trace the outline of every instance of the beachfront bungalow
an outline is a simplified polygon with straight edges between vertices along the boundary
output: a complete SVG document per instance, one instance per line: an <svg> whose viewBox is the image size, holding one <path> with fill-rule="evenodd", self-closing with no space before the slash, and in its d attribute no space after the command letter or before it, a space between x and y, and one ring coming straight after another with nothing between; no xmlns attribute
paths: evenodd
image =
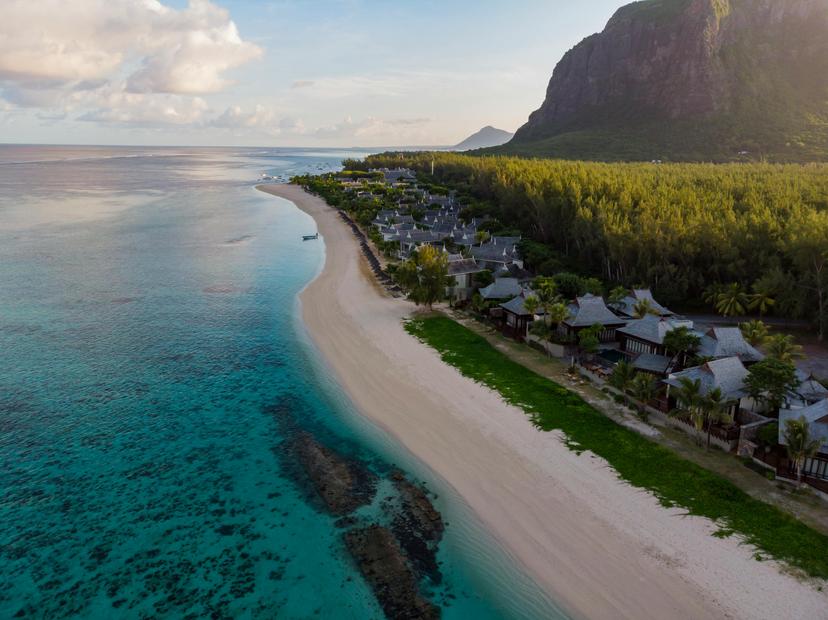
<svg viewBox="0 0 828 620"><path fill-rule="evenodd" d="M476 242L476 236L477 230L473 227L469 228L456 228L451 234L451 238L454 244L462 247L471 248Z"/></svg>
<svg viewBox="0 0 828 620"><path fill-rule="evenodd" d="M535 278L532 273L514 263L509 265L501 267L494 275L495 278L509 277L517 279L522 284L527 284Z"/></svg>
<svg viewBox="0 0 828 620"><path fill-rule="evenodd" d="M497 246L506 247L510 247L517 246L523 238L519 236L516 237L512 236L493 236L486 243L491 244Z"/></svg>
<svg viewBox="0 0 828 620"><path fill-rule="evenodd" d="M611 312L605 303L603 298L590 294L576 298L575 303L568 305L569 317L559 325L559 330L564 336L573 340L577 340L578 333L584 329L590 328L599 323L604 329L599 335L599 341L604 342L612 342L616 340L616 330L624 326L627 322Z"/></svg>
<svg viewBox="0 0 828 620"><path fill-rule="evenodd" d="M828 389L814 377L814 375L797 369L796 374L800 383L794 394L790 396L789 401L790 408L803 408L814 404L823 400L828 399Z"/></svg>
<svg viewBox="0 0 828 620"><path fill-rule="evenodd" d="M640 319L629 320L624 326L617 329L617 336L620 343L620 350L631 355L644 354L663 356L668 355L663 345L666 334L680 327L693 328L693 322L686 319L668 318L652 315L648 315Z"/></svg>
<svg viewBox="0 0 828 620"><path fill-rule="evenodd" d="M669 403L669 410L675 407L676 401L671 395L670 391L681 387L681 378L687 378L700 383L700 393L702 397L707 396L714 388L719 388L724 396L725 408L735 421L740 408L748 409L751 403L745 388L745 380L748 375L748 370L738 357L729 357L721 359L713 360L696 367L689 368L680 372L670 374L664 381L667 387L666 397Z"/></svg>
<svg viewBox="0 0 828 620"><path fill-rule="evenodd" d="M435 224L430 227L431 231L437 234L440 234L443 238L447 238L452 235L455 230L456 226L455 222L442 220Z"/></svg>
<svg viewBox="0 0 828 620"><path fill-rule="evenodd" d="M471 255L483 266L493 272L497 271L512 264L516 264L520 267L524 267L521 255L516 245L498 244L490 241L479 246L471 247L470 250Z"/></svg>
<svg viewBox="0 0 828 620"><path fill-rule="evenodd" d="M503 301L514 298L516 296L522 294L523 288L518 280L513 278L496 278L493 283L486 287L480 289L479 293L485 301Z"/></svg>
<svg viewBox="0 0 828 620"><path fill-rule="evenodd" d="M416 181L416 175L412 170L405 168L390 169L386 168L379 169L370 169L368 173L382 173L384 182L390 184L402 182L411 182Z"/></svg>
<svg viewBox="0 0 828 620"><path fill-rule="evenodd" d="M446 208L454 206L454 195L444 195L428 194L423 197L424 203L430 206L437 205L437 206Z"/></svg>
<svg viewBox="0 0 828 620"><path fill-rule="evenodd" d="M503 312L503 333L521 342L525 341L528 335L529 328L534 321L537 315L527 310L524 305L525 299L533 293L530 289L524 289L521 294L508 301L499 305Z"/></svg>
<svg viewBox="0 0 828 620"><path fill-rule="evenodd" d="M616 304L613 304L613 308L620 316L628 318L636 318L636 305L640 303L648 303L652 314L659 317L669 317L674 316L674 313L657 302L649 289L632 289L629 295Z"/></svg>
<svg viewBox="0 0 828 620"><path fill-rule="evenodd" d="M667 378L673 368L674 359L669 356L647 353L640 353L633 358L632 364L634 369L638 372L649 374L661 379Z"/></svg>
<svg viewBox="0 0 828 620"><path fill-rule="evenodd" d="M473 279L474 275L483 271L473 258L465 258L460 255L450 255L448 263L448 276L454 278L455 282L453 286L447 287L446 295L451 299L466 300L470 298L474 290L474 284Z"/></svg>
<svg viewBox="0 0 828 620"><path fill-rule="evenodd" d="M802 409L784 409L780 411L779 420L778 441L781 447L786 445L785 434L785 424L786 420L804 418L808 424L811 437L819 439L822 443L816 455L812 458L806 459L803 469L803 481L825 493L828 493L828 397ZM795 479L796 473L795 468L792 463L788 460L785 448L778 450L779 462L776 474Z"/></svg>
<svg viewBox="0 0 828 620"><path fill-rule="evenodd" d="M715 327L702 334L700 346L697 353L700 357L716 359L731 357L736 357L747 366L751 365L762 360L765 356L747 342L738 327Z"/></svg>
<svg viewBox="0 0 828 620"><path fill-rule="evenodd" d="M380 233L382 236L384 241L399 241L401 237L407 234L408 232L417 230L416 226L412 223L406 223L404 224L394 224L380 229Z"/></svg>
<svg viewBox="0 0 828 620"><path fill-rule="evenodd" d="M417 230L408 230L400 234L399 243L400 243L399 258L403 260L409 258L415 249L422 245L441 245L443 238L431 231Z"/></svg>

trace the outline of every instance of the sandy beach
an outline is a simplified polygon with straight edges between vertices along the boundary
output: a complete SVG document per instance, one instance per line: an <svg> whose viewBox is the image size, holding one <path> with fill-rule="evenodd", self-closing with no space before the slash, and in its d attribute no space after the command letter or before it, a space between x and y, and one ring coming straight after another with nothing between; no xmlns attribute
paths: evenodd
<svg viewBox="0 0 828 620"><path fill-rule="evenodd" d="M404 332L402 321L416 309L409 302L387 296L374 282L352 234L333 208L295 186L266 184L261 190L290 200L315 219L326 246L325 268L301 295L303 317L313 340L358 410L390 434L454 488L511 556L573 617L657 619L674 618L828 618L828 595L786 574L773 562L756 562L752 550L734 540L713 538L714 525L707 519L686 516L679 510L662 508L651 495L621 482L605 462L591 454L576 455L562 444L558 435L536 431L522 411L503 402L499 395L471 381L441 361L436 353Z"/></svg>

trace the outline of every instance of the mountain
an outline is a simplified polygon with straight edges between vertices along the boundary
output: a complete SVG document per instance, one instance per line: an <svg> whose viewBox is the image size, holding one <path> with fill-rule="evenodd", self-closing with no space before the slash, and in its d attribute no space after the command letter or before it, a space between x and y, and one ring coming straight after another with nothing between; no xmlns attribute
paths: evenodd
<svg viewBox="0 0 828 620"><path fill-rule="evenodd" d="M512 139L514 134L491 126L487 126L470 136L454 147L450 150L462 151L499 146L508 142Z"/></svg>
<svg viewBox="0 0 828 620"><path fill-rule="evenodd" d="M680 161L762 159L777 161L828 161L828 0L643 0L618 9L601 33L588 37L567 53L554 69L543 104L517 132L512 142L496 151L525 155L604 160L676 160Z"/></svg>

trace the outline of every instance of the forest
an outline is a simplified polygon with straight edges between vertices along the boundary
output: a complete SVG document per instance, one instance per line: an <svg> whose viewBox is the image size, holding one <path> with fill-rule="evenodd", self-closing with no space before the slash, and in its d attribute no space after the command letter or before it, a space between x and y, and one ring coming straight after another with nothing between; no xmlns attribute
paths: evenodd
<svg viewBox="0 0 828 620"><path fill-rule="evenodd" d="M346 169L411 167L422 181L456 190L462 202L469 205L469 215L494 217L501 227L517 229L526 237L525 252L530 268L550 276L564 268L617 285L651 287L660 300L681 308L699 308L710 291L735 284L744 291L775 300L771 312L781 317L810 320L824 335L828 315L828 165L607 163L472 156L441 152L385 153L359 161L345 161Z"/></svg>

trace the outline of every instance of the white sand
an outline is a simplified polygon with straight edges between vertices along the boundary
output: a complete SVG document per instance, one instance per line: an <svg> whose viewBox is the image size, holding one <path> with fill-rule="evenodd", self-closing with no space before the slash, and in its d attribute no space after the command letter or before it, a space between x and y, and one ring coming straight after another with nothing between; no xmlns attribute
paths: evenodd
<svg viewBox="0 0 828 620"><path fill-rule="evenodd" d="M790 618L828 618L828 594L781 572L777 563L755 561L752 550L732 539L720 540L710 534L716 529L708 519L683 516L682 511L662 508L652 495L620 481L606 462L588 453L577 455L566 448L556 434L537 432L522 411L505 403L496 393L465 378L440 360L436 353L407 334L400 324L415 308L407 301L390 298L373 282L351 231L326 203L295 186L261 186L262 190L290 200L315 219L326 244L326 264L321 274L301 295L303 317L313 340L357 408L450 483L502 545L553 598L576 618L721 618L769 619Z"/></svg>

